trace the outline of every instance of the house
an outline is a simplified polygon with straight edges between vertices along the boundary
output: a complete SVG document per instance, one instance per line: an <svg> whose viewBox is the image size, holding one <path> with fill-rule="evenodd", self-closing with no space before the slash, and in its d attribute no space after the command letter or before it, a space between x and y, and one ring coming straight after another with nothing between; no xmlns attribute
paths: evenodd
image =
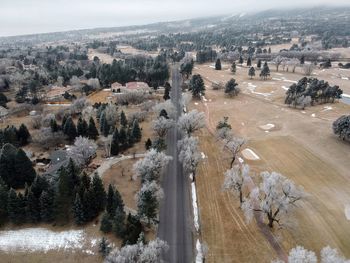
<svg viewBox="0 0 350 263"><path fill-rule="evenodd" d="M143 82L128 82L124 88L123 86L121 90L128 92L133 91L144 91L148 92L152 90L151 89L148 85L147 83Z"/></svg>
<svg viewBox="0 0 350 263"><path fill-rule="evenodd" d="M115 82L111 84L111 90L114 91L112 90L117 91L119 89L121 89L123 87L122 84L118 83L119 82Z"/></svg>
<svg viewBox="0 0 350 263"><path fill-rule="evenodd" d="M56 174L62 166L64 167L68 165L69 161L68 156L66 150L57 150L53 152L52 152L49 157L50 163L49 167L45 173L45 175L52 175L52 176Z"/></svg>

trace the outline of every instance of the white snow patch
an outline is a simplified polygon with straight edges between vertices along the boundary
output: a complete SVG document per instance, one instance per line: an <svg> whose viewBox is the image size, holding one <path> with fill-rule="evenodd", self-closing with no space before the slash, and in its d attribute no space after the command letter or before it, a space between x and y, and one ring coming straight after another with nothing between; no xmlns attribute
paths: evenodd
<svg viewBox="0 0 350 263"><path fill-rule="evenodd" d="M64 107L68 107L72 105L70 104L44 104L47 106L56 106L59 107L57 106Z"/></svg>
<svg viewBox="0 0 350 263"><path fill-rule="evenodd" d="M95 255L95 253L93 251L89 250L83 250L84 253L90 255Z"/></svg>
<svg viewBox="0 0 350 263"><path fill-rule="evenodd" d="M267 131L266 129L265 133L269 133L268 129Z"/></svg>
<svg viewBox="0 0 350 263"><path fill-rule="evenodd" d="M283 76L283 74L279 73L274 73L279 76Z"/></svg>
<svg viewBox="0 0 350 263"><path fill-rule="evenodd" d="M243 122L240 124L243 126L245 126L245 123Z"/></svg>
<svg viewBox="0 0 350 263"><path fill-rule="evenodd" d="M206 96L202 96L202 100L206 102L209 101L204 97Z"/></svg>
<svg viewBox="0 0 350 263"><path fill-rule="evenodd" d="M277 78L272 78L272 80L281 81L283 79Z"/></svg>
<svg viewBox="0 0 350 263"><path fill-rule="evenodd" d="M306 112L305 111L301 111L301 113L306 114Z"/></svg>
<svg viewBox="0 0 350 263"><path fill-rule="evenodd" d="M311 113L311 117L316 117L315 113L313 113L312 115Z"/></svg>
<svg viewBox="0 0 350 263"><path fill-rule="evenodd" d="M191 183L192 197L192 202L194 218L194 225L196 229L197 233L199 230L199 223L198 212L197 197L196 190L196 186L194 182Z"/></svg>
<svg viewBox="0 0 350 263"><path fill-rule="evenodd" d="M111 91L111 89L110 88L107 88L103 89L103 91Z"/></svg>
<svg viewBox="0 0 350 263"><path fill-rule="evenodd" d="M284 82L297 83L297 81L290 80L286 79L283 80Z"/></svg>
<svg viewBox="0 0 350 263"><path fill-rule="evenodd" d="M52 250L68 250L81 249L83 245L86 238L84 230L70 230L66 231L56 232L43 228L24 228L26 229L0 231L0 250L7 252L8 251L19 251L23 252L30 251L39 251L46 252Z"/></svg>
<svg viewBox="0 0 350 263"><path fill-rule="evenodd" d="M228 104L226 103L228 102L224 102L224 105Z"/></svg>
<svg viewBox="0 0 350 263"><path fill-rule="evenodd" d="M198 105L198 103L196 102L193 104Z"/></svg>
<svg viewBox="0 0 350 263"><path fill-rule="evenodd" d="M196 257L196 261L194 262L198 263L202 263L203 262L203 258L202 247L200 242L197 238L196 247L197 252Z"/></svg>
<svg viewBox="0 0 350 263"><path fill-rule="evenodd" d="M345 214L347 220L350 220L350 205L346 205L344 210Z"/></svg>
<svg viewBox="0 0 350 263"><path fill-rule="evenodd" d="M252 160L258 160L260 159L258 155L252 150L248 148L247 148L243 150L242 153L245 159Z"/></svg>
<svg viewBox="0 0 350 263"><path fill-rule="evenodd" d="M287 91L289 89L285 86L281 86L281 88Z"/></svg>
<svg viewBox="0 0 350 263"><path fill-rule="evenodd" d="M206 157L206 156L202 151L201 154L202 159L205 159Z"/></svg>
<svg viewBox="0 0 350 263"><path fill-rule="evenodd" d="M240 163L244 163L244 161L240 156L238 159Z"/></svg>
<svg viewBox="0 0 350 263"><path fill-rule="evenodd" d="M215 69L215 66L211 65L209 65L209 68L211 68Z"/></svg>
<svg viewBox="0 0 350 263"><path fill-rule="evenodd" d="M321 111L326 111L334 109L330 106L325 106L323 110Z"/></svg>
<svg viewBox="0 0 350 263"><path fill-rule="evenodd" d="M250 91L251 93L264 96L267 97L265 96L269 96L272 94L270 93L265 93L255 92L255 88L258 87L252 84L253 83L248 83L248 87L247 87Z"/></svg>
<svg viewBox="0 0 350 263"><path fill-rule="evenodd" d="M342 97L349 98L350 98L350 95L348 94L342 94Z"/></svg>

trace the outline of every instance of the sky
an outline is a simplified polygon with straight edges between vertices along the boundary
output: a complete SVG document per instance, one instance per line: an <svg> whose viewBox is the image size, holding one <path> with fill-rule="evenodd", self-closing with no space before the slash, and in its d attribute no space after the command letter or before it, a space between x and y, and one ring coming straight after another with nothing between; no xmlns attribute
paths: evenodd
<svg viewBox="0 0 350 263"><path fill-rule="evenodd" d="M156 22L177 20L216 15L225 14L234 14L244 12L263 10L273 8L284 8L310 6L330 4L335 5L350 5L349 0L295 0L291 1L277 0L175 0L0 0L0 36L5 36L62 31L102 27L108 27L132 25L138 25Z"/></svg>

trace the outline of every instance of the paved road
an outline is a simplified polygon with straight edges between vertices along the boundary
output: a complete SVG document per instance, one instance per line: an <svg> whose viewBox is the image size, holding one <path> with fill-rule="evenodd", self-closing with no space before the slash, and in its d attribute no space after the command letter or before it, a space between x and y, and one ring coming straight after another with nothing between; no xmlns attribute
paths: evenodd
<svg viewBox="0 0 350 263"><path fill-rule="evenodd" d="M167 154L173 157L173 159L169 164L165 172L162 183L162 186L164 190L165 196L160 208L160 213L159 217L160 221L158 229L158 237L167 242L170 248L163 256L164 261L172 263L182 263L193 262L193 240L192 236L193 222L191 212L190 195L189 180L183 173L181 164L178 159L177 142L181 137L181 135L176 128L174 128L168 132L167 139ZM173 102L177 107L177 119L182 110L179 102L181 98L181 76L177 66L172 67L172 85L171 98Z"/></svg>

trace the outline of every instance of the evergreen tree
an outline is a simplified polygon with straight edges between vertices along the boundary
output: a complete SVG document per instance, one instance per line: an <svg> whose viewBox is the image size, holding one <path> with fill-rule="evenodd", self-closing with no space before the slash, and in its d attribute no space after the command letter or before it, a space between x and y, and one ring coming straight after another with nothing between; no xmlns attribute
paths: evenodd
<svg viewBox="0 0 350 263"><path fill-rule="evenodd" d="M111 155L113 155L114 156L119 154L120 148L119 133L117 128L116 127L113 133L111 144L111 148L110 151Z"/></svg>
<svg viewBox="0 0 350 263"><path fill-rule="evenodd" d="M121 150L124 151L129 147L128 138L127 133L124 127L121 127L119 135L120 147Z"/></svg>
<svg viewBox="0 0 350 263"><path fill-rule="evenodd" d="M18 176L14 173L15 159L17 153L17 149L11 144L8 143L4 145L0 151L1 152L0 157L0 176L7 186L12 187L17 187L18 183L16 176ZM25 182L21 182L21 183L23 188L24 183Z"/></svg>
<svg viewBox="0 0 350 263"><path fill-rule="evenodd" d="M163 95L164 100L166 100L170 99L171 84L170 86L169 82L166 82L164 91L164 97Z"/></svg>
<svg viewBox="0 0 350 263"><path fill-rule="evenodd" d="M142 225L138 217L128 214L128 216L126 222L125 230L124 232L123 245L130 244L128 245L136 244L140 235L142 231Z"/></svg>
<svg viewBox="0 0 350 263"><path fill-rule="evenodd" d="M27 145L30 138L31 137L29 132L27 128L24 124L21 124L20 128L19 129L17 134L19 142L21 146Z"/></svg>
<svg viewBox="0 0 350 263"><path fill-rule="evenodd" d="M269 75L270 77L270 70L268 66L267 62L265 62L262 71L261 69L260 77L264 79L265 81Z"/></svg>
<svg viewBox="0 0 350 263"><path fill-rule="evenodd" d="M234 61L231 66L231 71L234 75L236 72L236 64Z"/></svg>
<svg viewBox="0 0 350 263"><path fill-rule="evenodd" d="M270 55L271 53L271 47L269 47L268 52Z"/></svg>
<svg viewBox="0 0 350 263"><path fill-rule="evenodd" d="M190 90L191 88L193 98L200 99L200 96L205 94L205 89L204 82L202 78L199 74L195 74L197 75L193 75L190 82Z"/></svg>
<svg viewBox="0 0 350 263"><path fill-rule="evenodd" d="M100 244L99 245L99 251L102 255L103 259L104 258L110 253L111 249L111 248L106 238L104 236L101 240Z"/></svg>
<svg viewBox="0 0 350 263"><path fill-rule="evenodd" d="M142 136L142 134L138 121L135 119L133 123L132 130L132 135L135 142L139 142L141 140Z"/></svg>
<svg viewBox="0 0 350 263"><path fill-rule="evenodd" d="M147 151L148 150L152 147L152 142L150 138L149 137L145 143L145 147Z"/></svg>
<svg viewBox="0 0 350 263"><path fill-rule="evenodd" d="M94 196L92 189L86 189L83 195L83 199L82 202L84 209L84 213L86 221L87 222L91 221L93 219L97 216L95 204L96 204L96 200Z"/></svg>
<svg viewBox="0 0 350 263"><path fill-rule="evenodd" d="M300 59L300 63L301 65L305 64L305 57L303 54Z"/></svg>
<svg viewBox="0 0 350 263"><path fill-rule="evenodd" d="M27 207L26 209L28 221L32 223L36 223L40 221L40 203L38 198L36 197L35 196L31 190L29 190L27 198Z"/></svg>
<svg viewBox="0 0 350 263"><path fill-rule="evenodd" d="M67 120L69 116L70 115L65 114L62 119L62 123L61 124L62 130L64 130L64 127Z"/></svg>
<svg viewBox="0 0 350 263"><path fill-rule="evenodd" d="M100 231L102 231L104 233L110 233L112 230L112 225L110 217L108 213L104 213L102 217L100 227Z"/></svg>
<svg viewBox="0 0 350 263"><path fill-rule="evenodd" d="M93 177L92 182L91 188L95 199L94 207L97 215L97 214L105 209L106 199L106 193L104 189L103 183L100 176L96 172Z"/></svg>
<svg viewBox="0 0 350 263"><path fill-rule="evenodd" d="M117 208L115 214L115 215L113 219L113 231L117 237L123 237L125 232L125 218L126 216L124 210L120 208Z"/></svg>
<svg viewBox="0 0 350 263"><path fill-rule="evenodd" d="M232 79L226 83L225 88L225 93L232 97L232 96L236 96L239 92L239 91L238 87L237 89L238 83L236 83L235 79Z"/></svg>
<svg viewBox="0 0 350 263"><path fill-rule="evenodd" d="M77 135L80 136L84 137L88 137L88 125L86 121L80 117L77 124Z"/></svg>
<svg viewBox="0 0 350 263"><path fill-rule="evenodd" d="M71 117L68 117L64 125L63 132L67 135L69 140L70 140L72 143L77 136L77 133L76 126L73 121Z"/></svg>
<svg viewBox="0 0 350 263"><path fill-rule="evenodd" d="M51 119L50 122L50 126L52 134L53 133L58 132L59 128L57 123L55 119Z"/></svg>
<svg viewBox="0 0 350 263"><path fill-rule="evenodd" d="M261 69L261 63L262 63L260 59L259 59L257 63L257 68L260 69Z"/></svg>
<svg viewBox="0 0 350 263"><path fill-rule="evenodd" d="M97 129L93 118L91 117L90 117L88 129L88 134L87 134L89 138L89 139L96 140L99 134Z"/></svg>
<svg viewBox="0 0 350 263"><path fill-rule="evenodd" d="M102 134L106 137L108 136L110 129L110 125L109 125L107 120L106 117L105 112L103 111L100 118L100 130Z"/></svg>
<svg viewBox="0 0 350 263"><path fill-rule="evenodd" d="M120 117L120 124L124 127L126 127L128 123L127 120L126 116L124 112L125 111L122 111Z"/></svg>
<svg viewBox="0 0 350 263"><path fill-rule="evenodd" d="M217 59L215 65L215 70L221 70L222 68L221 64L221 60L219 59Z"/></svg>
<svg viewBox="0 0 350 263"><path fill-rule="evenodd" d="M26 214L25 208L26 206L26 201L23 195L20 193L17 195L13 188L9 192L7 205L8 215L9 218L12 223L17 224L21 224L25 222Z"/></svg>
<svg viewBox="0 0 350 263"><path fill-rule="evenodd" d="M247 60L247 67L250 67L252 62L251 59L250 55Z"/></svg>
<svg viewBox="0 0 350 263"><path fill-rule="evenodd" d="M54 205L55 193L53 189L48 189L48 191L43 191L40 197L40 215L43 222L49 223L53 221L54 219Z"/></svg>
<svg viewBox="0 0 350 263"><path fill-rule="evenodd" d="M22 149L18 149L14 160L14 168L13 175L16 176L13 181L12 186L16 188L23 187L26 182L30 184L32 183L36 176L36 173L30 160Z"/></svg>
<svg viewBox="0 0 350 263"><path fill-rule="evenodd" d="M4 181L0 178L0 226L6 222L7 218L7 206L9 191L7 186Z"/></svg>
<svg viewBox="0 0 350 263"><path fill-rule="evenodd" d="M249 75L251 79L255 76L255 71L254 67L251 67L249 70L248 75Z"/></svg>
<svg viewBox="0 0 350 263"><path fill-rule="evenodd" d="M82 204L81 199L79 195L80 194L76 194L76 197L74 203L73 210L73 214L74 220L77 225L81 225L85 223L84 208Z"/></svg>
<svg viewBox="0 0 350 263"><path fill-rule="evenodd" d="M160 112L159 117L163 117L167 119L169 119L168 115L165 109L162 109Z"/></svg>
<svg viewBox="0 0 350 263"><path fill-rule="evenodd" d="M240 56L239 59L239 64L241 64L242 65L244 61L242 56Z"/></svg>
<svg viewBox="0 0 350 263"><path fill-rule="evenodd" d="M121 196L118 190L113 188L110 184L109 186L106 204L106 210L110 217L111 218L113 218L115 215L116 210L119 209L124 210L124 204Z"/></svg>
<svg viewBox="0 0 350 263"><path fill-rule="evenodd" d="M3 108L7 108L7 105L6 105L8 101L7 97L1 92L0 95L0 106L5 107Z"/></svg>

